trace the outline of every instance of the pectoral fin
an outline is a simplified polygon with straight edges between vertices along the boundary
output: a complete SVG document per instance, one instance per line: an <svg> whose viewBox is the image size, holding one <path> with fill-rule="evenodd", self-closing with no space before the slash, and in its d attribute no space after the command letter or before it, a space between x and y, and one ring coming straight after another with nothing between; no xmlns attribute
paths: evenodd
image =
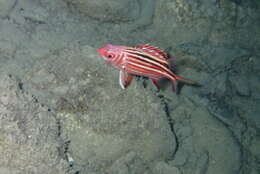
<svg viewBox="0 0 260 174"><path fill-rule="evenodd" d="M119 82L122 89L123 89L127 88L130 84L133 78L133 75L130 74L121 70L120 73L119 78Z"/></svg>

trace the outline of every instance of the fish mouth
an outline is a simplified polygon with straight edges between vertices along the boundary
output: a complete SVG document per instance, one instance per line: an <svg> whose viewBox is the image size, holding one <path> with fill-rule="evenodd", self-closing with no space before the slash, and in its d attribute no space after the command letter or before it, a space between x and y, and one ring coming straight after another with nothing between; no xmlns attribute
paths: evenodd
<svg viewBox="0 0 260 174"><path fill-rule="evenodd" d="M106 48L104 47L100 47L102 48L97 49L97 53L102 57L104 57L106 50Z"/></svg>
<svg viewBox="0 0 260 174"><path fill-rule="evenodd" d="M101 58L102 57L104 60L108 60L107 59L104 54L104 50L102 50L101 48L97 50L97 52Z"/></svg>
<svg viewBox="0 0 260 174"><path fill-rule="evenodd" d="M102 55L101 56L102 50L101 49L103 48L100 48L95 51L98 53L101 57Z"/></svg>

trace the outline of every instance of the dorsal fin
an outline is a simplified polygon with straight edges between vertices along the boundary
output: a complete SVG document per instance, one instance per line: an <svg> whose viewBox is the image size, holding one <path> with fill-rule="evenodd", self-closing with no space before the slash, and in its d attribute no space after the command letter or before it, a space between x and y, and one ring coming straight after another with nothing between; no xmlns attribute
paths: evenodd
<svg viewBox="0 0 260 174"><path fill-rule="evenodd" d="M159 57L165 60L169 59L169 56L162 50L154 46L147 44L142 44L144 45L139 45L135 46L135 48L142 49L142 51L146 52L153 55L154 56Z"/></svg>

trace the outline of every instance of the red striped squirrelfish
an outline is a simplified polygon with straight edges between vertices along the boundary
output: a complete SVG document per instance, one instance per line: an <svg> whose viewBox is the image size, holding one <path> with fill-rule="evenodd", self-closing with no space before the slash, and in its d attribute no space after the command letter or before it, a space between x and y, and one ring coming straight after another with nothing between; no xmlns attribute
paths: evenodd
<svg viewBox="0 0 260 174"><path fill-rule="evenodd" d="M173 91L175 91L177 87L177 80L191 85L196 85L197 83L191 80L178 76L171 71L169 61L169 56L163 51L158 48L148 44L140 45L132 47L127 46L115 45L108 44L103 47L98 49L97 51L101 57L102 57L109 63L120 70L120 75L119 79L120 85L123 89L127 88L130 84L132 80L134 75L143 76L148 77L158 89L161 85L157 81L162 78L166 78L170 80L172 84Z"/></svg>

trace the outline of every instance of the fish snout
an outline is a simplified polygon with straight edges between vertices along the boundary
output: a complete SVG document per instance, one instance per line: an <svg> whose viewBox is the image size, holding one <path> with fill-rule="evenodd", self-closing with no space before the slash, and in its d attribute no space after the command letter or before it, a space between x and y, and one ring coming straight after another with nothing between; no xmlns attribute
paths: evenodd
<svg viewBox="0 0 260 174"><path fill-rule="evenodd" d="M105 55L104 54L104 47L97 49L97 53L101 56Z"/></svg>

